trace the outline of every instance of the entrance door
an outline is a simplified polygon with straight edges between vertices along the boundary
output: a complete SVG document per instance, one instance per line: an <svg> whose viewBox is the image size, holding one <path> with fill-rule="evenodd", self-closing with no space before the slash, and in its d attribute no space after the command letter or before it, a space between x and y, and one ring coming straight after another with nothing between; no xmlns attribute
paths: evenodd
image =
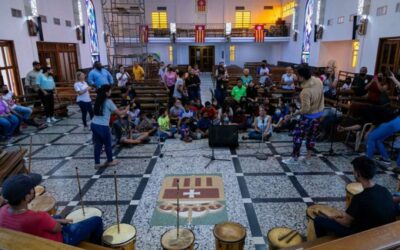
<svg viewBox="0 0 400 250"><path fill-rule="evenodd" d="M20 83L20 80L18 68L14 47L13 41L8 41L0 40L0 85L7 85L8 89L12 91L17 95L22 94L22 87Z"/></svg>
<svg viewBox="0 0 400 250"><path fill-rule="evenodd" d="M385 38L380 40L377 60L375 72L377 73L381 72L385 74L386 70L389 69L395 73L396 74L400 75L400 37L396 37L398 38Z"/></svg>
<svg viewBox="0 0 400 250"><path fill-rule="evenodd" d="M215 50L214 46L189 46L189 59L190 65L198 64L200 71L205 72L211 72L215 61L214 57L215 55Z"/></svg>
<svg viewBox="0 0 400 250"><path fill-rule="evenodd" d="M76 44L72 43L57 43L41 42L37 42L38 52L39 56L39 60L42 65L50 67L53 69L54 77L57 82L67 82L74 81L75 79L76 72L78 68L77 59Z"/></svg>

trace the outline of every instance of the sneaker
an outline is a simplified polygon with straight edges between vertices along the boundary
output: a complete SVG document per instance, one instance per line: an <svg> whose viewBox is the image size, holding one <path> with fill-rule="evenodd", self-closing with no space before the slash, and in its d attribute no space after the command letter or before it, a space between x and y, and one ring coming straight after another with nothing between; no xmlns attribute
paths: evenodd
<svg viewBox="0 0 400 250"><path fill-rule="evenodd" d="M47 118L46 121L46 123L52 123L52 122L51 118Z"/></svg>
<svg viewBox="0 0 400 250"><path fill-rule="evenodd" d="M56 117L51 117L51 121L54 122L56 122L60 120L55 118Z"/></svg>
<svg viewBox="0 0 400 250"><path fill-rule="evenodd" d="M391 165L392 161L389 159L385 159L381 157L380 157L378 161L386 165Z"/></svg>
<svg viewBox="0 0 400 250"><path fill-rule="evenodd" d="M281 161L285 164L288 165L295 165L299 164L299 161L296 159L292 157L289 158Z"/></svg>

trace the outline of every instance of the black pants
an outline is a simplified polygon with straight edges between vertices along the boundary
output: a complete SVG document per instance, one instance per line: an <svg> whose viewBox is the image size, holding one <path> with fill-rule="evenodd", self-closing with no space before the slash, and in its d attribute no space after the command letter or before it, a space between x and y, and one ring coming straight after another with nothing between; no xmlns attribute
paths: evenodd
<svg viewBox="0 0 400 250"><path fill-rule="evenodd" d="M94 115L91 102L86 102L80 101L76 103L79 105L79 106L81 110L82 116L83 125L86 127L87 127L87 113L89 113L90 119L92 119Z"/></svg>
<svg viewBox="0 0 400 250"><path fill-rule="evenodd" d="M168 105L169 104L168 106L169 108L173 106L174 104L174 99L173 95L175 87L175 85L171 86L168 86L169 92L169 101Z"/></svg>
<svg viewBox="0 0 400 250"><path fill-rule="evenodd" d="M40 89L38 92L38 93L42 103L44 107L45 116L48 118L50 118L54 116L54 94L53 90L46 90L47 94L46 96Z"/></svg>

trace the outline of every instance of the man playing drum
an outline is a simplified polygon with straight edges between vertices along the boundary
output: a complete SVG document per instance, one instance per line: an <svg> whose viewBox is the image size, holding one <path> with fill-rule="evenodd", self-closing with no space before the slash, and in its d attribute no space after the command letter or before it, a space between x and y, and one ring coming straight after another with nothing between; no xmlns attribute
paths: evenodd
<svg viewBox="0 0 400 250"><path fill-rule="evenodd" d="M361 183L364 190L360 193L355 195L346 211L340 216L329 218L317 216L314 221L316 236L321 237L332 233L339 237L342 237L393 222L395 221L396 211L396 207L391 194L386 188L374 183L373 178L376 172L376 166L374 161L365 156L361 156L356 158L351 162L353 166L353 171L356 181Z"/></svg>
<svg viewBox="0 0 400 250"><path fill-rule="evenodd" d="M60 219L55 219L45 212L36 212L28 209L28 204L35 198L34 187L38 185L41 181L41 176L37 174L20 174L9 178L4 182L2 190L4 199L9 203L0 208L0 227L6 228L31 234L48 239L61 242L72 245L76 245L83 240L89 238L91 242L101 244L101 238L103 231L103 223L100 217L95 216L78 223L72 224L72 220Z"/></svg>

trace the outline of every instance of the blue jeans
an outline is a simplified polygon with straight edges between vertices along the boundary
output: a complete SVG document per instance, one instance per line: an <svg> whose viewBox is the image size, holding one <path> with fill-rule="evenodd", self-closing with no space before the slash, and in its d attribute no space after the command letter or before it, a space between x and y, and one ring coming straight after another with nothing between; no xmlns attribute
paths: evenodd
<svg viewBox="0 0 400 250"><path fill-rule="evenodd" d="M156 132L155 136L159 136L161 140L162 139L164 140L168 138L173 138L176 133L177 133L177 129L175 128L171 128L165 132L160 130ZM170 137L166 132L168 132L172 134Z"/></svg>
<svg viewBox="0 0 400 250"><path fill-rule="evenodd" d="M83 125L86 127L87 127L87 113L89 113L90 119L92 119L94 115L91 102L86 102L80 101L76 103L79 105L79 106L81 110L82 116Z"/></svg>
<svg viewBox="0 0 400 250"><path fill-rule="evenodd" d="M94 150L95 164L100 164L100 159L101 151L104 144L106 154L107 156L107 162L111 162L113 161L112 150L112 137L111 132L109 126L100 125L92 123L91 124L91 128L93 137L92 138L94 145Z"/></svg>
<svg viewBox="0 0 400 250"><path fill-rule="evenodd" d="M4 117L0 117L0 125L3 129L4 131L4 135L8 137L11 137L18 126L19 126L20 122L17 116L15 115L11 115Z"/></svg>
<svg viewBox="0 0 400 250"><path fill-rule="evenodd" d="M394 119L386 123L383 123L373 130L368 134L367 143L367 156L372 159L376 148L378 149L381 156L385 159L390 159L389 155L386 150L383 142L387 138L392 135L400 131L400 116L399 116ZM397 159L397 166L400 167L400 154Z"/></svg>
<svg viewBox="0 0 400 250"><path fill-rule="evenodd" d="M95 216L77 223L64 225L62 229L63 241L64 243L75 246L79 244L81 241L88 240L93 243L100 245L102 241L103 227L103 222L101 217Z"/></svg>
<svg viewBox="0 0 400 250"><path fill-rule="evenodd" d="M221 89L217 88L215 90L215 98L217 101L219 106L222 107L224 103L227 93L225 89Z"/></svg>
<svg viewBox="0 0 400 250"><path fill-rule="evenodd" d="M249 139L260 140L262 139L262 136L261 132L253 130L249 132L248 135ZM268 132L267 139L269 138L271 134L269 133ZM265 137L264 135L264 139L266 139Z"/></svg>
<svg viewBox="0 0 400 250"><path fill-rule="evenodd" d="M30 117L32 113L32 109L31 108L18 105L16 106L15 106L13 110L22 116L23 120L23 121L27 121Z"/></svg>
<svg viewBox="0 0 400 250"><path fill-rule="evenodd" d="M331 219L323 217L317 216L314 220L314 225L315 231L317 238L325 236L332 233L337 236L340 237L344 237L352 234L355 233L351 228L347 227L346 227Z"/></svg>

